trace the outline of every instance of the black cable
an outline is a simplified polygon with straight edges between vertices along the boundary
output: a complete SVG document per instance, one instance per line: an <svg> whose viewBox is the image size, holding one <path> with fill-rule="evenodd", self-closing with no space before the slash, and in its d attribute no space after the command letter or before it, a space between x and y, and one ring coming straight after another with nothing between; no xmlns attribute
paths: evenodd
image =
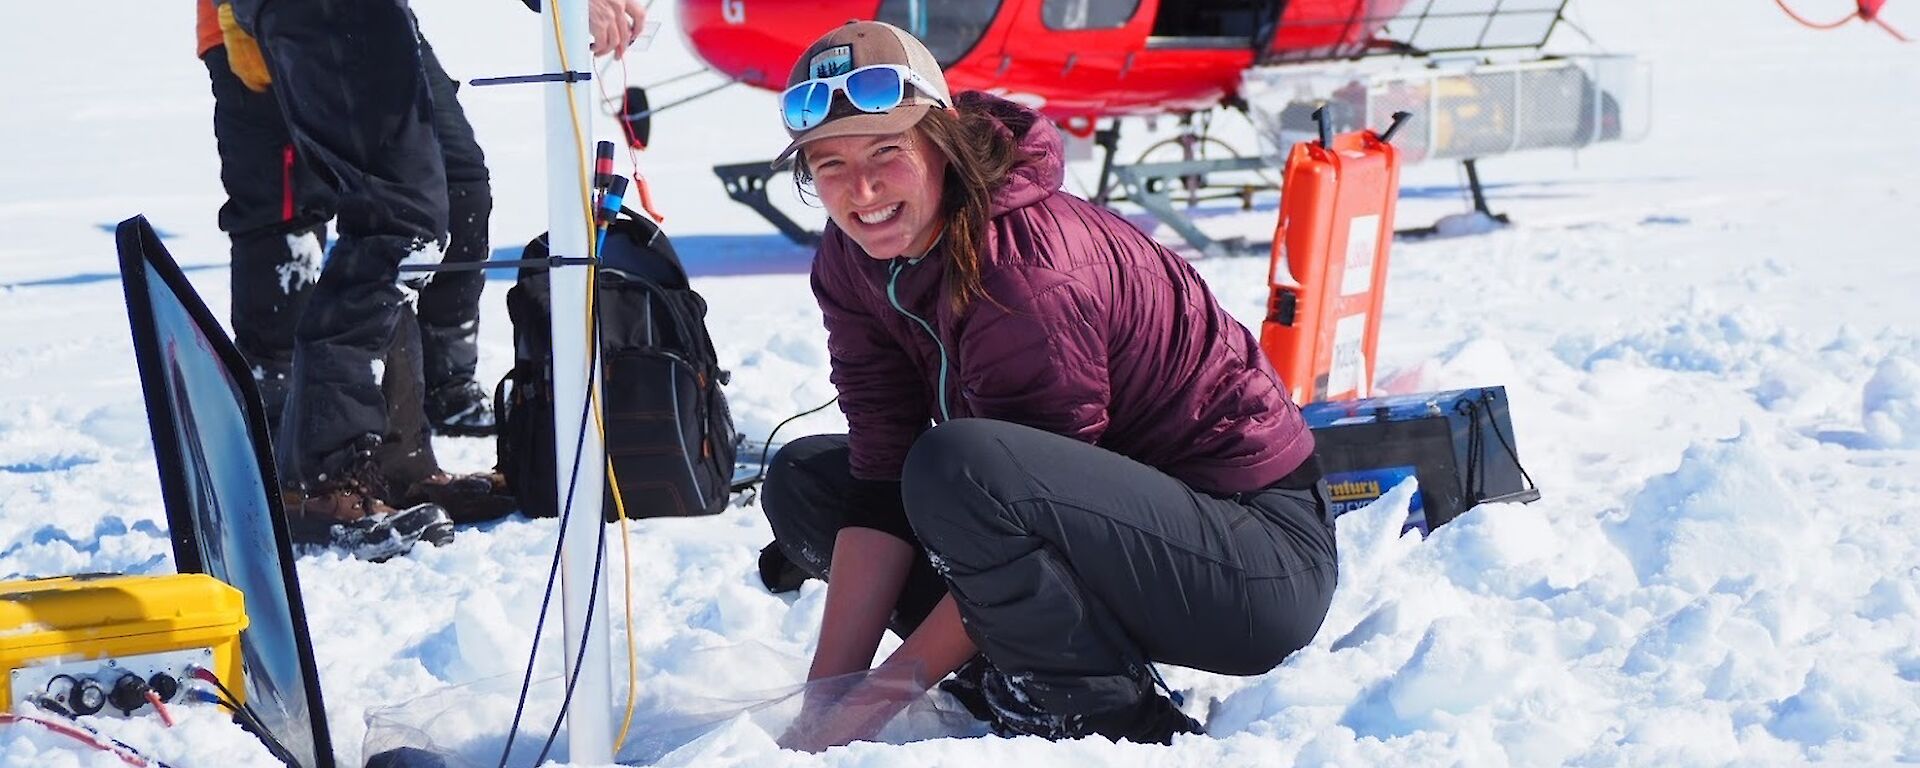
<svg viewBox="0 0 1920 768"><path fill-rule="evenodd" d="M583 399L580 427L576 439L575 455L570 469L568 487L558 518L559 531L526 668L513 719L497 768L505 768L525 710L545 619L549 613L551 600L563 557L565 539L576 490L588 422L592 414L592 377L588 381L587 397ZM599 323L597 310L592 320L588 354L588 370L592 371L599 362ZM598 277L596 268L590 274L588 289L590 294L597 290ZM590 627L593 594L590 590L588 623ZM595 574L599 569L599 556L597 548ZM603 534L600 547L605 548ZM570 685L566 695L571 698Z"/></svg>
<svg viewBox="0 0 1920 768"><path fill-rule="evenodd" d="M252 731L276 758L291 766L301 764L297 757L267 729L260 717L246 704L220 681L217 675L210 670L198 668L207 673L203 678L195 674L194 678L212 684L219 692L219 703L229 708L246 729Z"/></svg>
<svg viewBox="0 0 1920 768"><path fill-rule="evenodd" d="M578 478L580 457L583 452L586 423L590 409L590 395L588 405L583 411L580 432L577 438L575 457L570 473L569 485L564 505L558 518L559 529L555 551L536 624L532 646L506 744L503 749L498 768L504 768L509 757L523 716L530 689L531 678L536 662L545 619L549 615L551 599L563 557L565 537Z"/></svg>
<svg viewBox="0 0 1920 768"><path fill-rule="evenodd" d="M1529 488L1538 489L1537 485L1532 479L1518 459L1517 452L1499 427L1498 423L1491 418L1491 413L1489 410L1489 419L1491 430L1499 441L1525 480ZM1490 402L1494 399L1490 392L1483 392L1482 399Z"/></svg>
<svg viewBox="0 0 1920 768"><path fill-rule="evenodd" d="M759 462L760 470L760 477L748 484L756 483L765 478L766 464L773 441L780 429L793 421L820 411L837 402L839 395L836 394L832 399L820 405L789 417L776 425L770 432L762 449Z"/></svg>
<svg viewBox="0 0 1920 768"><path fill-rule="evenodd" d="M1477 504L1485 498L1484 485L1484 469L1482 465L1482 455L1484 451L1484 440L1481 423L1481 411L1475 401L1469 400L1461 402L1460 409L1469 420L1467 458L1467 474L1465 490L1473 503Z"/></svg>
<svg viewBox="0 0 1920 768"><path fill-rule="evenodd" d="M587 602L586 616L582 626L582 641L579 647L564 691L560 709L544 745L533 765L543 765L557 738L557 734L568 713L589 644L586 639L590 632L605 555L606 542L604 534L597 537L596 553Z"/></svg>
<svg viewBox="0 0 1920 768"><path fill-rule="evenodd" d="M536 622L532 645L508 736L497 768L505 768L508 759L524 714L545 620L549 612L551 600L563 555L566 532L574 492L577 481L579 456L583 449L585 424L583 415L581 431L577 439L575 463L571 470L567 497L558 519L559 530L540 609Z"/></svg>
<svg viewBox="0 0 1920 768"><path fill-rule="evenodd" d="M582 638L564 690L561 705L548 736L533 765L543 764L557 739L557 734L569 711L588 646L587 638L590 633L605 558L606 540L603 530L596 538L594 565L591 571L589 592L586 604L586 613L582 627ZM589 370L593 369L597 362L600 328L598 312L594 312L591 342L592 351L589 356ZM573 489L570 484L567 501L567 514L571 513ZM597 269L589 285L589 291L597 290ZM576 465L580 449L576 448ZM589 391L588 406L592 402ZM585 423L583 414L583 438Z"/></svg>
<svg viewBox="0 0 1920 768"><path fill-rule="evenodd" d="M217 698L221 704L233 711L236 717L242 720L244 725L255 732L277 759L288 761L290 765L297 765L298 761L292 755L289 749L268 731L259 715L253 709L219 681L217 676L208 671L208 676L203 680L214 685L219 692Z"/></svg>
<svg viewBox="0 0 1920 768"><path fill-rule="evenodd" d="M29 701L38 707L54 714L71 723L73 727L93 738L93 746L123 759L129 756L145 761L146 765L156 768L174 768L166 762L149 756L124 741L107 735L80 721L76 715L62 706L45 693L33 696ZM124 754L111 752L105 748L109 745L124 750ZM59 677L71 677L67 675L59 675ZM47 723L39 723L45 727Z"/></svg>

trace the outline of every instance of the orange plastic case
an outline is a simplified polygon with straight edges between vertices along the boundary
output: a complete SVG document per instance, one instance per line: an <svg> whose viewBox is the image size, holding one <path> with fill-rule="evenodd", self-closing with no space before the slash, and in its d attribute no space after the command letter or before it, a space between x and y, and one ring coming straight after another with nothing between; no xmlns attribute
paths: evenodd
<svg viewBox="0 0 1920 768"><path fill-rule="evenodd" d="M1399 157L1396 149L1370 130L1335 136L1331 149L1316 142L1296 143L1286 163L1281 214L1274 240L1269 280L1271 288L1267 317L1261 328L1261 346L1298 404L1371 396L1398 185Z"/></svg>
<svg viewBox="0 0 1920 768"><path fill-rule="evenodd" d="M205 574L142 576L96 574L0 583L0 691L0 708L9 709L36 691L14 691L15 682L44 685L47 668L58 666L60 671L80 678L92 674L110 684L113 677L130 670L145 676L162 670L184 681L188 662L215 672L236 695L244 696L239 635L248 625L241 592Z"/></svg>

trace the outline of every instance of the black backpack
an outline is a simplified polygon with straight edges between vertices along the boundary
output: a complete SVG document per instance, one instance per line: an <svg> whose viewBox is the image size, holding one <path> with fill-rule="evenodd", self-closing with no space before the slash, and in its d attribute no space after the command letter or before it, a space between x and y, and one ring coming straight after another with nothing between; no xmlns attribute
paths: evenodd
<svg viewBox="0 0 1920 768"><path fill-rule="evenodd" d="M629 518L718 514L728 503L737 438L722 387L730 375L720 368L704 320L707 305L690 284L672 245L654 222L626 211L607 230L601 258L595 302L599 333L606 446ZM499 467L525 514L537 518L557 515L549 280L545 267L523 267L506 299L515 343L515 366L495 390ZM544 234L525 247L524 259L547 259L547 240ZM603 508L608 521L618 518L610 478ZM585 403L567 403L566 408L582 409Z"/></svg>

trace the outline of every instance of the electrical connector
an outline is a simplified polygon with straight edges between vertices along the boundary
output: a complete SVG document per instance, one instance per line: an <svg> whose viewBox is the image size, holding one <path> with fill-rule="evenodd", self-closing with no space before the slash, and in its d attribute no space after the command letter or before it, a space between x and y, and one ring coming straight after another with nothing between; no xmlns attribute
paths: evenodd
<svg viewBox="0 0 1920 768"><path fill-rule="evenodd" d="M147 704L146 694L148 690L147 682L137 675L129 673L118 678L108 695L108 702L125 714L129 714Z"/></svg>
<svg viewBox="0 0 1920 768"><path fill-rule="evenodd" d="M157 672L147 679L148 686L158 697L162 701L168 702L172 701L179 691L181 686L178 680L165 672Z"/></svg>
<svg viewBox="0 0 1920 768"><path fill-rule="evenodd" d="M93 679L85 679L74 686L67 698L67 704L74 714L80 716L89 716L99 713L107 704L107 692Z"/></svg>

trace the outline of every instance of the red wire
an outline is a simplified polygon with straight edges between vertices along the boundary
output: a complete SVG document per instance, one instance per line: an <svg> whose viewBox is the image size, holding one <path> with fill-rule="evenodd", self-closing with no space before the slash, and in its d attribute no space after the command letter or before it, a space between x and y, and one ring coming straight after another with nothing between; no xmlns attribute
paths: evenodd
<svg viewBox="0 0 1920 768"><path fill-rule="evenodd" d="M1830 29L1838 27L1858 17L1857 11L1834 22L1823 24L1810 21L1798 14L1786 4L1785 0L1775 0L1780 8L1796 21L1805 26L1815 29Z"/></svg>
<svg viewBox="0 0 1920 768"><path fill-rule="evenodd" d="M156 691L149 689L145 695L148 702L152 705L166 727L170 728L174 726L174 721L170 713Z"/></svg>
<svg viewBox="0 0 1920 768"><path fill-rule="evenodd" d="M1784 0L1775 0L1777 5L1797 22L1810 28L1823 30L1836 28L1848 22L1858 18L1871 22L1879 26L1900 42L1913 42L1911 40L1878 16L1865 17L1857 10L1853 13L1836 21L1824 24L1810 21L1798 14L1789 7Z"/></svg>
<svg viewBox="0 0 1920 768"><path fill-rule="evenodd" d="M628 142L628 152L634 181L642 209L657 222L664 223L664 217L654 208L649 184L639 171L638 150L634 145L638 137L631 134L631 130L623 120L623 131L627 131L633 140ZM630 74L624 57L621 62L623 88L631 91Z"/></svg>
<svg viewBox="0 0 1920 768"><path fill-rule="evenodd" d="M620 102L620 114L622 133L627 140L626 144L634 190L634 195L642 209L657 222L664 222L664 216L654 208L649 185L639 169L639 150L645 146L635 147L639 140L625 120L626 103L624 97ZM623 89L631 90L630 74L626 61L623 57L620 61ZM614 103L613 99L607 91L604 77L594 79L601 93L603 103Z"/></svg>
<svg viewBox="0 0 1920 768"><path fill-rule="evenodd" d="M1876 17L1870 20L1881 27L1900 42L1912 42L1912 40L1904 35L1881 18Z"/></svg>
<svg viewBox="0 0 1920 768"><path fill-rule="evenodd" d="M0 713L0 725L8 725L23 722L35 723L53 732L79 741L100 751L109 752L120 758L126 764L135 768L145 768L151 764L146 759L126 752L102 741L95 735L85 730L54 721L32 716Z"/></svg>

